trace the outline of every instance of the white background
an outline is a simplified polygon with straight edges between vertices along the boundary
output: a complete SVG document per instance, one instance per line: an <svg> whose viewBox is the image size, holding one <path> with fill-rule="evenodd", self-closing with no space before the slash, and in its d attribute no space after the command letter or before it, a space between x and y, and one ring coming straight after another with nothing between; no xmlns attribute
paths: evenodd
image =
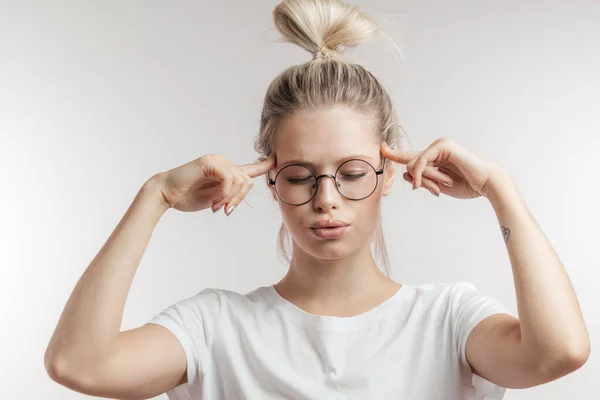
<svg viewBox="0 0 600 400"><path fill-rule="evenodd" d="M251 163L257 156L252 147L258 126L263 96L270 81L287 66L310 60L310 55L293 45L280 42L271 18L276 1L37 1L0 2L0 399L80 399L88 397L54 383L45 372L42 355L74 285L122 217L142 184L153 175L209 153L222 153L235 164ZM583 368L557 381L527 390L509 390L505 399L596 399L600 364L594 349L600 338L599 230L597 153L600 146L600 1L365 1L354 2L387 24L400 41L406 59L398 61L390 46L379 40L361 44L347 56L371 70L389 90L414 149L425 149L435 138L446 136L504 167L512 174L534 216L559 255L576 289L592 340L592 354ZM169 305L210 286L244 292L275 282L287 271L276 255L275 238L281 220L262 180L258 180L246 201L230 217L207 210L189 215L170 209L159 222L136 276L126 304L122 330L140 326ZM413 192L399 174L394 193L383 200L384 225L391 254L393 279L410 284L467 280L517 312L512 272L502 235L491 205L486 199L464 200L433 196L424 189Z"/></svg>

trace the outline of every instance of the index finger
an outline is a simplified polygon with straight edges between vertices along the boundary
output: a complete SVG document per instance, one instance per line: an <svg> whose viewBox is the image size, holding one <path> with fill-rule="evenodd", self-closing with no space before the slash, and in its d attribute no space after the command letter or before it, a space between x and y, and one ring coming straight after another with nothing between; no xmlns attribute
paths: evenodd
<svg viewBox="0 0 600 400"><path fill-rule="evenodd" d="M393 161L406 165L421 153L420 151L404 151L392 149L384 142L381 147L381 149L383 156Z"/></svg>
<svg viewBox="0 0 600 400"><path fill-rule="evenodd" d="M270 157L265 160L258 162L239 166L243 172L252 178L257 177L266 173L275 167L276 162L275 161L275 153L272 153Z"/></svg>

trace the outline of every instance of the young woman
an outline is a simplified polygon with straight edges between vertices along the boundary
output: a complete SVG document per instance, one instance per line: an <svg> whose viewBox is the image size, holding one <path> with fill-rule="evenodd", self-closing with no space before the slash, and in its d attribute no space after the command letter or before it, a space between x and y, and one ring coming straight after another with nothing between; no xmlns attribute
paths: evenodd
<svg viewBox="0 0 600 400"><path fill-rule="evenodd" d="M528 211L509 173L447 138L439 138L421 153L399 150L398 127L390 98L376 78L361 66L346 61L339 51L380 32L374 22L357 9L335 0L285 0L273 11L276 25L286 39L313 53L313 60L286 69L270 85L265 98L256 150L262 157L254 164L235 166L221 155L209 154L174 169L156 174L143 186L125 216L82 276L65 308L47 350L44 363L51 377L63 385L89 395L125 399L149 398L165 392L173 399L501 399L506 388L525 388L551 381L578 369L588 358L590 342L575 294L560 261ZM279 237L283 252L289 252L289 272L280 282L243 294L221 289L206 289L169 307L142 327L120 332L123 308L136 270L158 220L168 208L189 212L210 209L231 214L251 189L254 178L263 176L284 220ZM496 212L512 265L520 316L512 316L505 307L466 282L413 285L396 283L378 267L377 258L388 268L380 222L382 197L391 193L397 163L407 166L403 178L418 188L461 199L486 196Z"/></svg>

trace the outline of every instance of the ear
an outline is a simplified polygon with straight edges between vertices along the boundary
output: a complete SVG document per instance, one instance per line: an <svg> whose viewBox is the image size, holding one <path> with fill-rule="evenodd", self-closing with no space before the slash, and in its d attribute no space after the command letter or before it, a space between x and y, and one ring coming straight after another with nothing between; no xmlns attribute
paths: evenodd
<svg viewBox="0 0 600 400"><path fill-rule="evenodd" d="M274 164L272 169L268 171L265 175L265 180L268 188L271 194L273 200L277 203L279 202L279 199L275 190L275 185L271 185L269 182L269 178L275 179L276 175L277 175L277 171L275 167L277 164L277 154L274 150L271 155L274 157Z"/></svg>
<svg viewBox="0 0 600 400"><path fill-rule="evenodd" d="M276 193L274 185L269 184L269 175L273 173L275 171L269 171L269 173L265 174L265 180L268 188L274 201L277 202L279 201L278 197Z"/></svg>
<svg viewBox="0 0 600 400"><path fill-rule="evenodd" d="M394 181L396 174L396 163L388 159L386 162L384 173L382 174L383 178L383 182L382 195L385 196L389 195L391 193Z"/></svg>

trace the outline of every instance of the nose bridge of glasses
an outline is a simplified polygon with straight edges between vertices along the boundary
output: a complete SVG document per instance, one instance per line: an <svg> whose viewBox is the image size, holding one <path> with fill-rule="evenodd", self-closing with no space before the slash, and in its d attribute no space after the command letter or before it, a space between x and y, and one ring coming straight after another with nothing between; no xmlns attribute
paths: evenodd
<svg viewBox="0 0 600 400"><path fill-rule="evenodd" d="M332 183L336 186L334 187L339 187L339 183L337 181L334 174L323 174L316 177L315 182L316 188L320 187L319 186L319 182L321 178L330 177L332 181Z"/></svg>

